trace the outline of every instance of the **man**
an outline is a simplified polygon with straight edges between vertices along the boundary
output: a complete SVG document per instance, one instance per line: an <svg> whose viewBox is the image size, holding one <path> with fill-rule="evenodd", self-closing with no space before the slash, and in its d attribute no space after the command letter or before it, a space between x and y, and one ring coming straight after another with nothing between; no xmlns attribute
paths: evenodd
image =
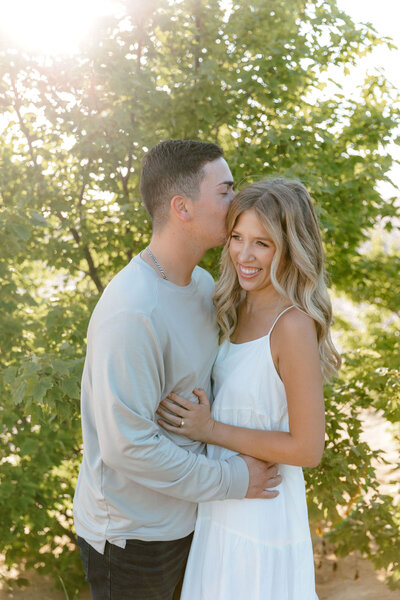
<svg viewBox="0 0 400 600"><path fill-rule="evenodd" d="M197 502L230 498L270 498L277 495L277 491L265 491L281 482L275 467L249 457L233 457L227 461L213 461L204 456L202 444L164 431L158 426L155 412L160 401L173 391L195 400L192 390L200 386L210 393L210 374L219 343L212 300L214 284L210 275L196 265L208 249L223 244L225 237L225 218L233 193L233 179L221 149L216 145L192 141L170 140L158 144L144 158L140 192L153 223L153 235L149 247L134 259L112 280L96 306L89 325L87 351L82 383L82 421L84 452L74 502L75 524L86 574L94 600L170 600L184 569L194 527Z"/></svg>

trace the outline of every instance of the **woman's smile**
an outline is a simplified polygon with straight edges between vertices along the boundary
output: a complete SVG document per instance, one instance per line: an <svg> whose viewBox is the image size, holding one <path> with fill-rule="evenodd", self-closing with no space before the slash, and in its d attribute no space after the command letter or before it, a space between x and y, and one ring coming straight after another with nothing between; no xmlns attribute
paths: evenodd
<svg viewBox="0 0 400 600"><path fill-rule="evenodd" d="M253 267L247 267L243 265L239 264L238 263L238 267L239 275L247 279L255 277L262 269Z"/></svg>

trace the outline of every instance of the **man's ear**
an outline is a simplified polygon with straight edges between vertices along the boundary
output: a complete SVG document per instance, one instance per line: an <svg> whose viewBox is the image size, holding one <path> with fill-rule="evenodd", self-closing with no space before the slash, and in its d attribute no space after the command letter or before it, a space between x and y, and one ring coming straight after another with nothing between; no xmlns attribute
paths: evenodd
<svg viewBox="0 0 400 600"><path fill-rule="evenodd" d="M191 200L185 196L177 195L171 199L171 208L172 212L176 215L178 219L182 221L187 222L191 220Z"/></svg>

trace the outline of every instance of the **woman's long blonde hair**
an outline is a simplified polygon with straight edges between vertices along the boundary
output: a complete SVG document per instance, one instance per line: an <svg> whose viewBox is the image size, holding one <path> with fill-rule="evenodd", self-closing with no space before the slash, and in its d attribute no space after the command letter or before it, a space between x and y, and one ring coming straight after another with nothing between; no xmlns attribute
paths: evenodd
<svg viewBox="0 0 400 600"><path fill-rule="evenodd" d="M223 250L221 260L221 275L216 287L214 298L222 340L230 337L237 325L237 309L243 298L243 291L239 284L235 268L230 258L229 251L231 233L240 215L247 210L254 209L276 247L271 267L271 281L274 287L282 297L314 319L316 325L323 378L327 380L336 373L340 365L340 357L331 340L330 331L332 320L332 308L327 289L324 261L324 254L319 226L310 195L300 182L278 178L253 183L241 190L232 201L227 217L228 239Z"/></svg>

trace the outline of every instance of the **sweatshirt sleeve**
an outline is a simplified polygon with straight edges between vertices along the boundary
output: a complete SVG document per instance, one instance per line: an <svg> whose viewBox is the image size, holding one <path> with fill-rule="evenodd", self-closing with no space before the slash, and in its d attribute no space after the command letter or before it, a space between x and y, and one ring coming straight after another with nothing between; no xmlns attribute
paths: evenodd
<svg viewBox="0 0 400 600"><path fill-rule="evenodd" d="M202 455L197 455L177 445L163 434L155 419L155 412L161 399L164 380L164 369L162 348L149 318L141 313L119 312L97 326L88 339L88 349L90 353L92 397L101 456L105 465L121 473L127 478L155 491L177 498L195 502L226 499L239 499L245 497L249 481L249 473L244 461L236 456L226 461L211 460Z"/></svg>

